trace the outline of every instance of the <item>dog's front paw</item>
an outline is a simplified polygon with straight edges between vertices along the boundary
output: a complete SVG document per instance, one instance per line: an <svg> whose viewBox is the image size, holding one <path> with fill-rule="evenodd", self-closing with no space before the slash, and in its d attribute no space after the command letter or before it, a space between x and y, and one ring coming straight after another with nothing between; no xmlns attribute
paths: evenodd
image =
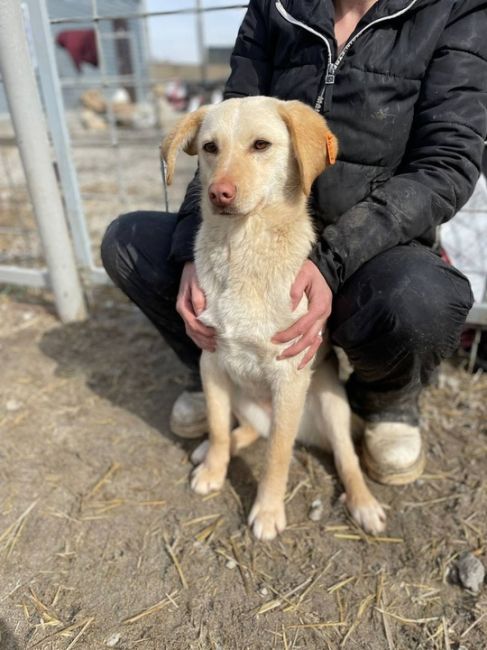
<svg viewBox="0 0 487 650"><path fill-rule="evenodd" d="M386 522L386 515L383 508L375 498L370 494L359 498L350 496L345 493L340 498L341 502L345 504L355 522L368 534L377 535L385 530Z"/></svg>
<svg viewBox="0 0 487 650"><path fill-rule="evenodd" d="M226 465L218 467L211 466L204 462L203 462L194 469L191 480L191 488L197 493L201 495L206 495L213 491L219 491L223 486L226 475Z"/></svg>
<svg viewBox="0 0 487 650"><path fill-rule="evenodd" d="M262 540L266 541L274 539L277 535L285 529L286 525L286 519L284 503L273 504L257 499L254 504L251 510L248 521L256 538Z"/></svg>

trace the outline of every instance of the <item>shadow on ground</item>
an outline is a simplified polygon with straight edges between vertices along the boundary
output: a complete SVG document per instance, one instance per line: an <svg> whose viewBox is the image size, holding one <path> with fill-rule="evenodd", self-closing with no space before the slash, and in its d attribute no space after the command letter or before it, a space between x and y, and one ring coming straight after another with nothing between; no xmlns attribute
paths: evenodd
<svg viewBox="0 0 487 650"><path fill-rule="evenodd" d="M19 650L19 646L12 634L6 626L4 622L0 618L0 646L1 650Z"/></svg>
<svg viewBox="0 0 487 650"><path fill-rule="evenodd" d="M169 432L168 421L171 404L184 387L188 379L188 372L166 345L152 325L131 305L122 304L113 307L94 309L87 321L55 327L45 332L39 344L42 352L57 363L56 376L69 379L82 378L94 393L116 406L129 411L166 436L174 438Z"/></svg>

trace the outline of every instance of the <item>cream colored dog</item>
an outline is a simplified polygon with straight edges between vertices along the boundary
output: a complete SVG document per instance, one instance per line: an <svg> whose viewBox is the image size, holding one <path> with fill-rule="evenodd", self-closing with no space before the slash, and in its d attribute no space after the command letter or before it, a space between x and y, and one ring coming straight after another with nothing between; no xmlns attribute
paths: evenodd
<svg viewBox="0 0 487 650"><path fill-rule="evenodd" d="M217 351L201 353L201 375L207 403L210 441L201 445L194 456L201 462L194 471L191 482L193 490L203 495L222 487L231 455L261 436L269 436L266 469L248 519L257 538L269 540L286 527L284 499L294 439L333 450L337 469L345 488L344 500L353 518L367 531L375 534L384 529L385 513L367 489L352 442L350 409L333 361L327 360L323 345L314 360L314 368L297 369L304 354L282 360L275 359L287 345L271 343L272 336L287 328L308 310L305 296L295 311L291 310L290 289L297 274L309 254L315 238L307 204L312 182L336 156L336 142L321 116L298 101L285 102L263 96L228 100L217 106L204 107L184 117L163 143L162 151L167 164L168 183L172 180L176 156L181 149L200 158L202 224L197 237L195 259L198 281L206 296L206 308L199 320L217 331ZM231 433L233 417L240 425Z"/></svg>

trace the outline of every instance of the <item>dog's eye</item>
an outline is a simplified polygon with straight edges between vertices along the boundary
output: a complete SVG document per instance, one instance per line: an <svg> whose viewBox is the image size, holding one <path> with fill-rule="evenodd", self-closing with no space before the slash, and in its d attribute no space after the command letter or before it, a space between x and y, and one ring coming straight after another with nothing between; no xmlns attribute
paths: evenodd
<svg viewBox="0 0 487 650"><path fill-rule="evenodd" d="M253 147L255 150L262 151L268 149L271 145L271 143L267 141L263 140L257 140L253 143Z"/></svg>
<svg viewBox="0 0 487 650"><path fill-rule="evenodd" d="M218 152L218 148L215 142L211 141L206 143L203 146L203 150L211 154L215 154Z"/></svg>

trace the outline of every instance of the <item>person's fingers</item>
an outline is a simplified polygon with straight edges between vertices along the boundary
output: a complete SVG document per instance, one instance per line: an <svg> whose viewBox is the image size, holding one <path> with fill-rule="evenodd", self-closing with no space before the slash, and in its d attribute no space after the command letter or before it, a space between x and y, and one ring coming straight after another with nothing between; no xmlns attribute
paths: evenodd
<svg viewBox="0 0 487 650"><path fill-rule="evenodd" d="M324 311L322 305L311 305L310 301L310 307L308 312L287 329L277 333L270 339L275 343L286 343L298 337L306 334L317 320L324 317Z"/></svg>
<svg viewBox="0 0 487 650"><path fill-rule="evenodd" d="M297 340L289 347L284 350L276 359L281 360L292 357L300 353L304 350L311 345L315 337L313 333L309 332L307 334L301 337Z"/></svg>
<svg viewBox="0 0 487 650"><path fill-rule="evenodd" d="M216 336L213 330L201 324L193 314L183 308L183 318L185 325L186 334L202 349L212 351L216 350Z"/></svg>
<svg viewBox="0 0 487 650"><path fill-rule="evenodd" d="M212 351L216 350L216 334L214 329L205 325L199 321L198 316L204 311L206 304L206 299L204 293L199 286L193 263L187 263L183 270L179 291L176 302L176 310L184 322L186 334L193 340L196 345L202 349Z"/></svg>
<svg viewBox="0 0 487 650"><path fill-rule="evenodd" d="M331 313L332 305L331 300L323 300L323 295L321 291L317 286L318 285L313 284L310 288L309 297L309 302L308 313L316 311L320 313L324 318L326 322Z"/></svg>
<svg viewBox="0 0 487 650"><path fill-rule="evenodd" d="M188 311L185 318L183 315L184 322L185 320L186 327L190 329L192 333L202 336L206 338L215 338L215 330L205 325L198 320L196 316Z"/></svg>
<svg viewBox="0 0 487 650"><path fill-rule="evenodd" d="M322 329L324 325L324 320L320 319L316 324L290 346L283 351L277 358L280 360L294 356L302 352L314 342L317 336L321 335Z"/></svg>
<svg viewBox="0 0 487 650"><path fill-rule="evenodd" d="M206 304L206 300L205 295L195 280L194 279L190 286L191 300L195 314L198 316L204 311Z"/></svg>
<svg viewBox="0 0 487 650"><path fill-rule="evenodd" d="M176 310L182 317L182 312L184 311L186 303L187 303L187 289L180 289L180 290L177 296L176 303Z"/></svg>
<svg viewBox="0 0 487 650"><path fill-rule="evenodd" d="M309 347L306 353L303 357L298 367L298 371L299 370L303 369L314 357L323 340L322 335L317 335Z"/></svg>
<svg viewBox="0 0 487 650"><path fill-rule="evenodd" d="M199 348L206 351L215 352L216 348L216 342L215 338L204 337L195 333L191 333L191 332L188 328L186 331L188 335Z"/></svg>
<svg viewBox="0 0 487 650"><path fill-rule="evenodd" d="M297 337L307 334L317 320L323 319L323 323L329 316L331 309L331 305L324 301L320 291L311 283L309 290L309 299L308 312L287 329L277 333L270 339L275 343L285 343L290 341Z"/></svg>
<svg viewBox="0 0 487 650"><path fill-rule="evenodd" d="M185 323L186 327L190 329L192 333L195 333L205 337L215 337L215 330L212 328L205 325L199 321L194 311L193 304L188 293L186 291L177 301L176 308Z"/></svg>
<svg viewBox="0 0 487 650"><path fill-rule="evenodd" d="M300 272L297 276L290 290L291 304L292 312L296 309L303 296L305 290L308 284L309 279L306 273Z"/></svg>
<svg viewBox="0 0 487 650"><path fill-rule="evenodd" d="M197 345L203 349L208 350L212 350L216 349L216 336L205 336L189 327L190 326L186 326L186 333Z"/></svg>

